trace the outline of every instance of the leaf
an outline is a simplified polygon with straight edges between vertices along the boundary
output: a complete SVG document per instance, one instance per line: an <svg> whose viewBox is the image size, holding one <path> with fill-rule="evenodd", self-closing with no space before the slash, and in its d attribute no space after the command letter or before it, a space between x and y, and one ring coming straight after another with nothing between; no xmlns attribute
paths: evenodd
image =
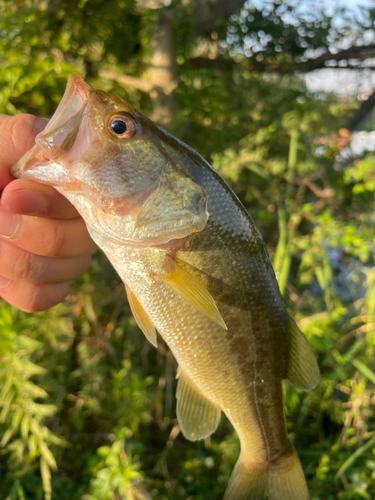
<svg viewBox="0 0 375 500"><path fill-rule="evenodd" d="M42 432L41 427L39 423L36 419L37 418L32 418L30 421L30 430L33 435L38 438L39 438L42 436Z"/></svg>
<svg viewBox="0 0 375 500"><path fill-rule="evenodd" d="M14 375L13 371L8 371L7 375L0 394L0 405L3 405L5 399L12 387L14 380Z"/></svg>
<svg viewBox="0 0 375 500"><path fill-rule="evenodd" d="M55 405L41 404L33 402L29 402L29 411L33 413L39 417L39 418L44 417L52 416L53 415L57 412L57 408Z"/></svg>
<svg viewBox="0 0 375 500"><path fill-rule="evenodd" d="M38 443L41 454L41 455L51 469L57 469L57 465L55 459L52 454L44 440L39 440Z"/></svg>
<svg viewBox="0 0 375 500"><path fill-rule="evenodd" d="M24 411L22 407L18 407L14 413L13 414L12 422L11 425L12 429L16 432L18 429L22 418L24 414Z"/></svg>
<svg viewBox="0 0 375 500"><path fill-rule="evenodd" d="M44 493L45 495L45 500L51 500L51 495L52 491L51 484L51 472L46 461L42 457L40 460L40 471L42 479Z"/></svg>
<svg viewBox="0 0 375 500"><path fill-rule="evenodd" d="M17 498L16 496L18 488L20 488L20 481L17 479L13 484L13 485L8 495L5 499L6 500L14 500Z"/></svg>
<svg viewBox="0 0 375 500"><path fill-rule="evenodd" d="M353 359L352 364L358 370L366 377L372 382L375 384L375 373L365 365L365 364L358 360L354 360Z"/></svg>
<svg viewBox="0 0 375 500"><path fill-rule="evenodd" d="M65 440L60 438L49 431L46 437L46 441L47 441L53 444L63 447L71 447L72 445L71 443Z"/></svg>
<svg viewBox="0 0 375 500"><path fill-rule="evenodd" d="M44 389L30 381L26 380L27 381L24 381L22 389L24 394L27 394L28 399L44 399L48 397L48 394ZM51 405L42 405L45 406L53 406Z"/></svg>
<svg viewBox="0 0 375 500"><path fill-rule="evenodd" d="M30 434L28 441L29 455L30 459L32 459L36 458L38 450L38 443L37 436L34 434Z"/></svg>
<svg viewBox="0 0 375 500"><path fill-rule="evenodd" d="M338 471L334 477L334 481L340 477L345 473L348 468L352 466L355 461L368 450L372 447L375 447L375 436L369 440L366 444L362 446L353 453L343 464Z"/></svg>
<svg viewBox="0 0 375 500"><path fill-rule="evenodd" d="M39 349L43 348L43 343L26 335L18 335L17 338L17 343L19 347L19 348L27 350L29 352L34 352Z"/></svg>
<svg viewBox="0 0 375 500"><path fill-rule="evenodd" d="M24 415L23 415L20 427L21 435L24 441L27 442L29 433L30 425L30 417L26 414Z"/></svg>
<svg viewBox="0 0 375 500"><path fill-rule="evenodd" d="M25 447L23 441L20 439L16 439L13 441L7 447L7 451L11 451L11 459L14 463L18 464L22 463Z"/></svg>
<svg viewBox="0 0 375 500"><path fill-rule="evenodd" d="M10 428L8 429L7 429L2 438L0 442L0 446L2 447L6 447L6 446L9 442L15 432L15 429Z"/></svg>

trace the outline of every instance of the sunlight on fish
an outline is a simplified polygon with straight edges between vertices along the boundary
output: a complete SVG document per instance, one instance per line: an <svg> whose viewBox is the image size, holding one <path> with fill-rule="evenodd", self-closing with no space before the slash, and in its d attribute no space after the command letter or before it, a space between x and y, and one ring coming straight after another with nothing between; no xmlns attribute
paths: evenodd
<svg viewBox="0 0 375 500"><path fill-rule="evenodd" d="M69 79L64 97L46 128L36 139L36 145L12 169L13 175L53 186L73 204L85 220L91 236L108 257L124 282L132 312L140 328L151 343L157 345L157 331L169 345L179 365L177 393L177 416L182 433L190 440L203 439L215 431L223 411L236 429L241 443L241 454L232 474L224 500L256 500L268 496L269 500L306 500L310 498L299 459L287 437L284 418L282 380L287 379L299 389L306 391L318 385L319 372L316 360L306 339L285 309L265 245L249 215L222 178L193 150L160 128L119 97L89 87L78 74L72 74Z"/></svg>

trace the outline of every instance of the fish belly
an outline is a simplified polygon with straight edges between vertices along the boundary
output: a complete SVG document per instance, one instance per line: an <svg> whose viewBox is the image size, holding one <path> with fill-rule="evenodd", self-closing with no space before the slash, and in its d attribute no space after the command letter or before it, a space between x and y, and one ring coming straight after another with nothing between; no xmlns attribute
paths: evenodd
<svg viewBox="0 0 375 500"><path fill-rule="evenodd" d="M260 461L268 461L270 457L281 454L287 444L283 413L280 363L282 348L281 336L272 339L272 318L262 318L262 311L244 310L229 302L226 297L221 296L217 302L218 307L229 330L225 330L203 314L191 304L161 280L157 278L150 278L145 261L141 262L137 253L134 258L119 247L116 251L107 254L122 278L138 298L153 323L172 351L179 365L179 369L183 371L204 396L223 411L232 423L241 440L241 446ZM203 276L199 276L205 286L212 289L212 285ZM187 267L191 273L191 263Z"/></svg>
<svg viewBox="0 0 375 500"><path fill-rule="evenodd" d="M100 242L100 244L123 280L130 288L173 353L181 370L198 390L214 405L224 412L236 430L241 444L241 454L230 480L224 500L257 500L267 495L270 500L309 500L309 495L300 462L286 435L281 380L285 377L289 345L286 322L286 313L272 276L256 258L256 266L248 255L236 255L225 262L222 252L200 252L192 246L177 255L178 263L199 279L212 295L228 329L224 329L206 316L149 270L150 254L134 252Z"/></svg>

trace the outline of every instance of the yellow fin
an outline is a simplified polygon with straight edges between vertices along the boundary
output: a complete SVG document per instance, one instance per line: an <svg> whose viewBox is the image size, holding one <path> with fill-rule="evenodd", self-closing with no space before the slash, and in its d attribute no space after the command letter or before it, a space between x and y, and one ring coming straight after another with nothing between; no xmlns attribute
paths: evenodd
<svg viewBox="0 0 375 500"><path fill-rule="evenodd" d="M223 500L260 500L266 497L270 500L310 500L310 497L301 465L298 457L294 450L291 454L281 456L278 460L277 464L270 466L266 463L264 464L254 463L254 457L249 460L241 453L238 461L233 471Z"/></svg>
<svg viewBox="0 0 375 500"><path fill-rule="evenodd" d="M159 277L176 292L187 300L205 315L227 331L227 327L220 313L212 296L202 284L191 274L180 266L171 258L167 257L171 266L172 271L165 275L160 275Z"/></svg>
<svg viewBox="0 0 375 500"><path fill-rule="evenodd" d="M149 342L157 348L157 337L156 330L150 319L140 303L129 287L125 285L128 301L133 315L139 327L142 331Z"/></svg>
<svg viewBox="0 0 375 500"><path fill-rule="evenodd" d="M318 385L319 381L319 368L314 354L309 343L304 335L299 329L291 315L288 312L287 319L288 330L290 337L290 343L289 360L287 378L295 387L303 391L309 391Z"/></svg>
<svg viewBox="0 0 375 500"><path fill-rule="evenodd" d="M178 381L176 394L177 402L177 406L176 410L179 426L183 434L188 440L193 441L203 439L213 433L216 429L220 420L221 410L206 398L196 387L184 373L180 370L178 376Z"/></svg>

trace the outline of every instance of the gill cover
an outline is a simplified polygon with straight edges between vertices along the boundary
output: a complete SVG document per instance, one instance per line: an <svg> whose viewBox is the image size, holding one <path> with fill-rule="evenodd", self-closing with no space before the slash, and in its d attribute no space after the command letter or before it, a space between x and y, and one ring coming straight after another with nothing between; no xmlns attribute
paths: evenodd
<svg viewBox="0 0 375 500"><path fill-rule="evenodd" d="M161 175L156 188L142 205L136 218L133 236L133 240L158 240L162 238L166 241L177 238L183 238L194 232L203 230L208 219L207 204L207 197L203 188L187 177L185 173L170 165L166 165Z"/></svg>

